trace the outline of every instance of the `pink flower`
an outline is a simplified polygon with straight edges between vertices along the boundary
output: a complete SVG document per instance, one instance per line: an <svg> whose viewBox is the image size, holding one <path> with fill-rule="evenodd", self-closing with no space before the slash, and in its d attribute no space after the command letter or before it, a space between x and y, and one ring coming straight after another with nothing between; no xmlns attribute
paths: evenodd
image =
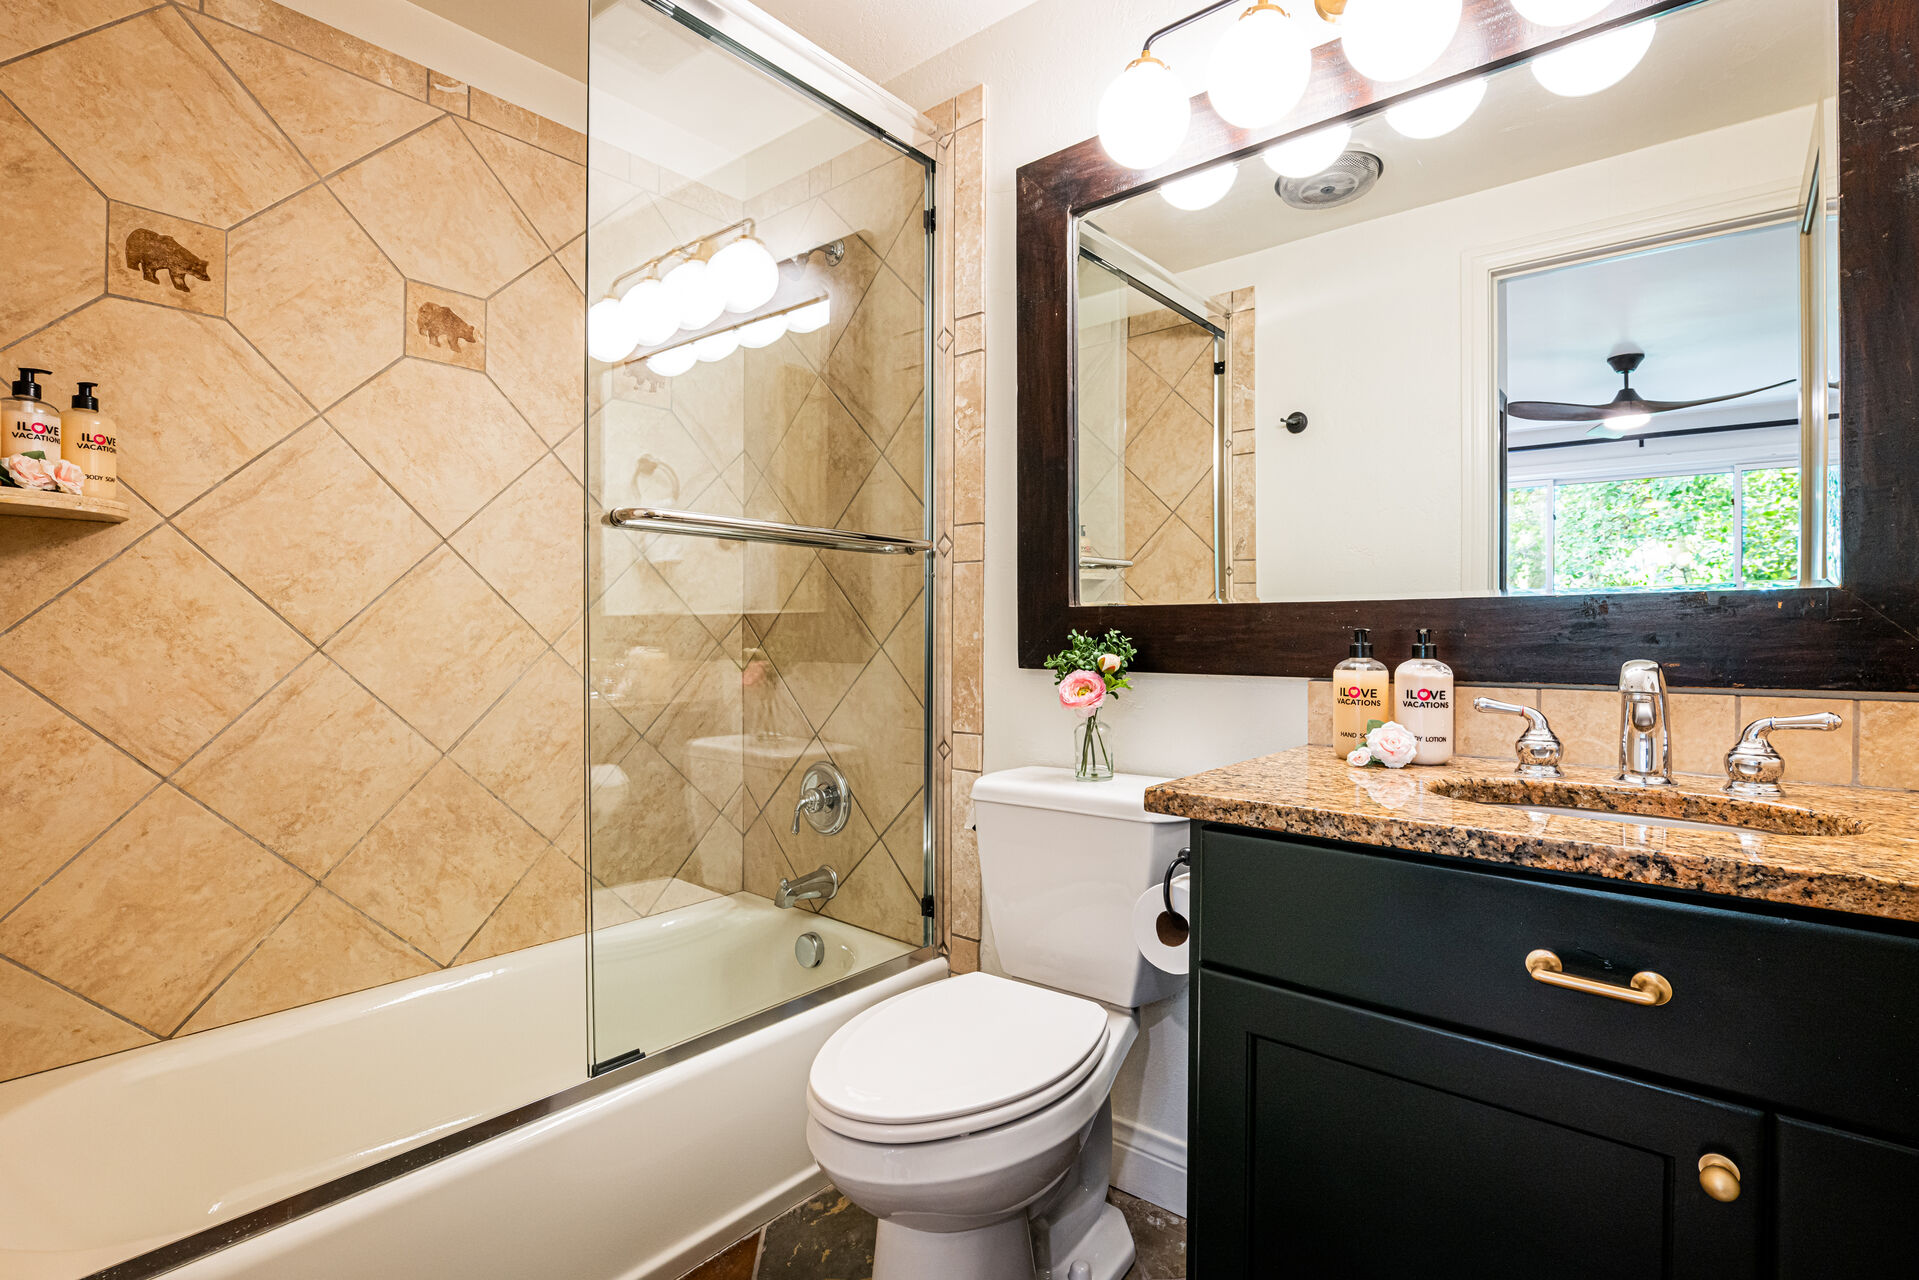
<svg viewBox="0 0 1919 1280"><path fill-rule="evenodd" d="M1412 762L1418 748L1418 739L1412 732L1396 722L1390 721L1373 729L1367 734L1366 741L1373 757L1389 768L1400 768Z"/></svg>
<svg viewBox="0 0 1919 1280"><path fill-rule="evenodd" d="M1361 746L1348 753L1345 758L1348 765L1357 768L1365 767L1373 762L1373 757L1369 747Z"/></svg>
<svg viewBox="0 0 1919 1280"><path fill-rule="evenodd" d="M56 482L42 461L17 453L4 459L4 465L11 479L23 488L53 491L57 489Z"/></svg>
<svg viewBox="0 0 1919 1280"><path fill-rule="evenodd" d="M1077 713L1083 717L1089 717L1096 713L1106 698L1107 692L1104 680L1094 672L1081 670L1067 675L1059 684L1059 699L1062 706Z"/></svg>
<svg viewBox="0 0 1919 1280"><path fill-rule="evenodd" d="M1123 662L1116 654L1106 653L1100 655L1098 659L1098 666L1101 673L1105 675L1113 675L1118 673Z"/></svg>
<svg viewBox="0 0 1919 1280"><path fill-rule="evenodd" d="M84 470L73 461L63 460L51 464L49 469L52 479L60 489L70 494L78 495L82 493L86 479Z"/></svg>

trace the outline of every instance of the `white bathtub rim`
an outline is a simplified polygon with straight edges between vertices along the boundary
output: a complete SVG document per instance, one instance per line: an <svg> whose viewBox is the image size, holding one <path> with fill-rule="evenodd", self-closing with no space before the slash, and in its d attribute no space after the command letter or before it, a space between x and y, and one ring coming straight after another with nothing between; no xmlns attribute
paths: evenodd
<svg viewBox="0 0 1919 1280"><path fill-rule="evenodd" d="M645 1085L646 1078L830 1003L834 999L945 959L937 946L926 946L890 959L838 981L659 1052L609 1068L562 1091L489 1118L199 1232L166 1243L83 1276L79 1280L149 1280L251 1239L292 1225L312 1215L415 1172L443 1163L498 1139L525 1140L577 1108L603 1105L607 1095ZM703 1235L688 1238L672 1252L697 1254L707 1244ZM795 1182L792 1199L796 1203L806 1198L809 1182L803 1178ZM771 1209L786 1193L784 1187L766 1198ZM633 1271L635 1276L644 1275L661 1260L655 1259ZM700 1253L688 1265L704 1260Z"/></svg>

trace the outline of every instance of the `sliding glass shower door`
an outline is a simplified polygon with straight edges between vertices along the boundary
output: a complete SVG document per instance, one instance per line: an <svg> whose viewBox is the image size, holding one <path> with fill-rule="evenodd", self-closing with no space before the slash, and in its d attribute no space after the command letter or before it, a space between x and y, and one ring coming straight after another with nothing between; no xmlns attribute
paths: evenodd
<svg viewBox="0 0 1919 1280"><path fill-rule="evenodd" d="M592 31L592 156L586 260L589 330L587 625L590 767L586 847L594 1066L599 1070L680 1043L929 944L931 854L927 808L929 573L928 330L933 285L927 211L933 163L917 149L883 135L687 12L625 0L596 8Z"/></svg>

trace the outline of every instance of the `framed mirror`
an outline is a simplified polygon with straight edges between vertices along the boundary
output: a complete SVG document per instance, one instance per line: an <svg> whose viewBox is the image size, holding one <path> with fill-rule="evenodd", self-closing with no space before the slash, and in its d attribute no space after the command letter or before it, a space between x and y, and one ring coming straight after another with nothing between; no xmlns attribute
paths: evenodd
<svg viewBox="0 0 1919 1280"><path fill-rule="evenodd" d="M1919 457L1905 413L1919 396L1908 352L1919 193L1900 183L1890 134L1919 127L1912 76L1887 43L1916 24L1908 7L1882 0L1700 0L1696 3L1614 3L1570 28L1534 27L1505 0L1469 0L1452 46L1420 77L1378 86L1346 64L1336 26L1300 23L1317 46L1304 100L1271 129L1238 130L1196 97L1185 142L1153 170L1123 169L1094 139L1020 170L1021 661L1036 665L1068 630L1126 629L1153 669L1321 677L1339 657L1346 627L1368 626L1395 648L1418 627L1434 627L1463 675L1478 682L1607 683L1624 655L1658 657L1674 684L1919 688L1919 561L1881 532L1914 529Z"/></svg>

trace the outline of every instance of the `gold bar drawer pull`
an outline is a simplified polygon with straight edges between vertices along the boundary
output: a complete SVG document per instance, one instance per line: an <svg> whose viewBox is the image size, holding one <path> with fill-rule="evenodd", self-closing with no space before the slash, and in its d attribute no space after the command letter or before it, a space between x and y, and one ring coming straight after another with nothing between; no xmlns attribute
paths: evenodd
<svg viewBox="0 0 1919 1280"><path fill-rule="evenodd" d="M1636 972L1628 986L1621 986L1565 973L1559 957L1550 950L1538 949L1529 953L1525 960L1525 968L1534 980L1550 985L1638 1005L1659 1006L1671 1001L1673 990L1671 984L1659 974L1648 971Z"/></svg>

